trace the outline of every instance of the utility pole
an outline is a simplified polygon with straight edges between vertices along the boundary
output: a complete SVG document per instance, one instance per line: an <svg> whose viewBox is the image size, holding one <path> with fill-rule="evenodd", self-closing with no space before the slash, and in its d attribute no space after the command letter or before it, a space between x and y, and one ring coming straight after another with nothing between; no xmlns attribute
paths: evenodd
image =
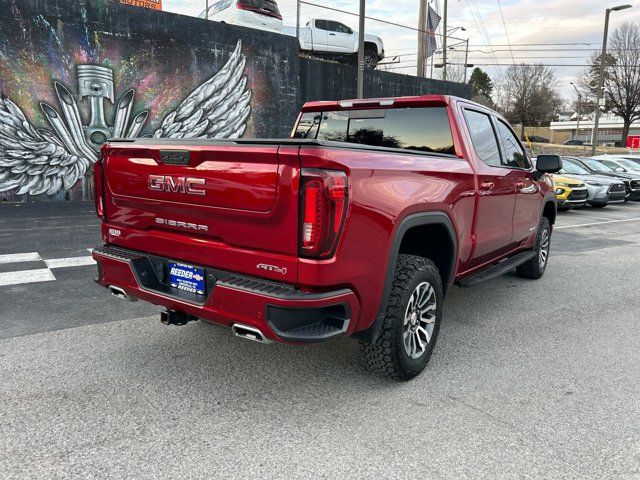
<svg viewBox="0 0 640 480"><path fill-rule="evenodd" d="M418 63L417 76L422 78L426 77L426 22L427 0L420 0L419 12L418 37Z"/></svg>
<svg viewBox="0 0 640 480"><path fill-rule="evenodd" d="M205 17L208 21L209 19L209 0L206 0L205 5Z"/></svg>
<svg viewBox="0 0 640 480"><path fill-rule="evenodd" d="M576 90L577 96L577 113L576 111L577 117L576 136L579 140L580 132L580 127L581 105L581 94L574 83L575 82L570 82L570 83L574 88Z"/></svg>
<svg viewBox="0 0 640 480"><path fill-rule="evenodd" d="M448 6L448 1L444 0L443 28L443 69L442 78L445 82L447 79L447 38Z"/></svg>
<svg viewBox="0 0 640 480"><path fill-rule="evenodd" d="M467 72L468 62L469 44L469 40L467 37L466 44L465 56L464 67L464 82L466 85L467 81Z"/></svg>
<svg viewBox="0 0 640 480"><path fill-rule="evenodd" d="M615 7L606 9L603 43L602 51L600 61L600 70L596 102L594 124L592 138L592 146L591 155L595 156L598 137L599 123L601 109L600 106L601 98L603 98L604 88L604 83L607 45L609 22L610 13L613 11L618 11L633 7L630 5L621 5Z"/></svg>
<svg viewBox="0 0 640 480"><path fill-rule="evenodd" d="M364 75L365 71L364 56L365 25L366 4L366 0L360 0L359 25L359 39L358 62L357 98L361 99L364 98Z"/></svg>

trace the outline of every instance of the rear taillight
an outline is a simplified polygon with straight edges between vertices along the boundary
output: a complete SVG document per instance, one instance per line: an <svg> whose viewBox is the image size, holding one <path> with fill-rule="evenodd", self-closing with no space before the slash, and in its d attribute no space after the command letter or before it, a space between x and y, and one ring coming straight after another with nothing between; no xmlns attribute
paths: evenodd
<svg viewBox="0 0 640 480"><path fill-rule="evenodd" d="M101 220L106 220L105 216L104 193L104 186L102 166L102 160L98 160L94 165L94 195L95 207L97 215Z"/></svg>
<svg viewBox="0 0 640 480"><path fill-rule="evenodd" d="M344 223L348 205L348 186L347 177L344 172L312 169L303 169L301 180L301 214L300 255L305 257L320 258L326 258L333 255Z"/></svg>

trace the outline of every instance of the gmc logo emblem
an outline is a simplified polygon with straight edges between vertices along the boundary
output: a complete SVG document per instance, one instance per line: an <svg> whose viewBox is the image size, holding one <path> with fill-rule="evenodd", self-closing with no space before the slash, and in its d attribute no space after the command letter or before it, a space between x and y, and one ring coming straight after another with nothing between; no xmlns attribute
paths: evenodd
<svg viewBox="0 0 640 480"><path fill-rule="evenodd" d="M162 191L188 194L192 195L205 196L207 192L202 188L205 184L205 179L184 177L177 177L158 175L150 175L148 181L148 186L151 191Z"/></svg>

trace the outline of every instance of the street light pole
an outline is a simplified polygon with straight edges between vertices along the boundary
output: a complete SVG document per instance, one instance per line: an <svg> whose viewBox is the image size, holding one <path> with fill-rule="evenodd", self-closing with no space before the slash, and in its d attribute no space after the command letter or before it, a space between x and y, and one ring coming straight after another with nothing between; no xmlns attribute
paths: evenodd
<svg viewBox="0 0 640 480"><path fill-rule="evenodd" d="M444 0L443 28L443 70L442 78L445 82L447 78L447 33L448 11L448 1Z"/></svg>
<svg viewBox="0 0 640 480"><path fill-rule="evenodd" d="M610 13L613 11L618 11L631 8L631 5L626 4L606 9L602 51L600 61L600 67L599 78L596 95L596 102L594 124L592 138L592 146L591 155L595 156L598 138L598 134L600 115L600 102L604 92L604 84L605 72L607 43Z"/></svg>
<svg viewBox="0 0 640 480"><path fill-rule="evenodd" d="M366 5L366 0L360 0L359 23L359 39L358 62L357 96L360 99L364 98L364 76L365 70L364 57L365 23Z"/></svg>

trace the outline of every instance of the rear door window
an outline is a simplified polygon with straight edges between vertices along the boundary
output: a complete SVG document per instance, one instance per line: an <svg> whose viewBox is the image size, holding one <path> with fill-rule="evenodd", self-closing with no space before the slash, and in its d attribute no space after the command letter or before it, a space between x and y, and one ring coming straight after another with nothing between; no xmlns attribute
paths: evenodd
<svg viewBox="0 0 640 480"><path fill-rule="evenodd" d="M467 125L475 151L479 158L488 165L496 167L501 167L502 163L500 154L500 150L494 129L493 128L490 116L484 113L472 110L464 110Z"/></svg>
<svg viewBox="0 0 640 480"><path fill-rule="evenodd" d="M511 130L505 123L498 119L497 123L497 127L502 143L505 166L516 168L521 168L526 169L530 168L530 164L527 158L524 150Z"/></svg>

